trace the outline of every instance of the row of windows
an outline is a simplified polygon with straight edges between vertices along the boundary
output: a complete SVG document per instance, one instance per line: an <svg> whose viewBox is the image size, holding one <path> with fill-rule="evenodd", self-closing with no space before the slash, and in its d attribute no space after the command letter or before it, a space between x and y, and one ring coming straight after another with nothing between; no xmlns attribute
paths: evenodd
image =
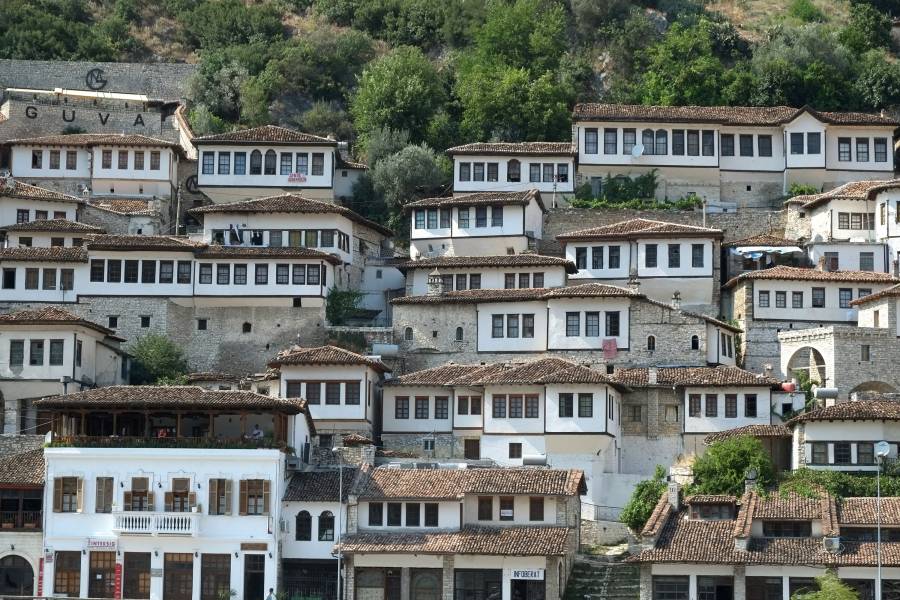
<svg viewBox="0 0 900 600"><path fill-rule="evenodd" d="M587 269L587 264L588 252L590 249L591 261L591 269L619 269L621 265L621 246L613 246L575 247L576 268L580 270ZM604 268L604 254L606 254L607 262Z"/></svg>
<svg viewBox="0 0 900 600"><path fill-rule="evenodd" d="M870 213L846 212L838 212L838 229L863 230L874 230L875 226L875 217L874 212Z"/></svg>
<svg viewBox="0 0 900 600"><path fill-rule="evenodd" d="M64 352L65 344L63 339L52 339L48 340L38 339L30 339L28 343L28 366L42 366L46 363L50 366L62 366L64 362ZM25 357L25 340L19 339L11 339L9 347L9 367L20 367L24 365ZM76 344L75 366L81 366L82 358L82 341L78 340ZM49 347L49 353L45 352Z"/></svg>
<svg viewBox="0 0 900 600"><path fill-rule="evenodd" d="M191 261L151 260L92 259L90 263L90 282L132 283L191 284L191 273L192 265ZM214 269L216 285L246 285L248 281L248 265L241 263L237 264L221 263L198 263L198 284L213 284ZM326 281L326 269L325 265L277 264L275 268L275 283L281 285L324 285ZM268 285L269 279L269 264L254 264L254 283L258 285Z"/></svg>
<svg viewBox="0 0 900 600"><path fill-rule="evenodd" d="M569 182L569 165L565 163L541 163L537 162L528 164L529 183L546 182ZM499 178L499 162L459 162L459 181L465 182L472 181L480 181L497 182ZM522 177L521 173L522 165L517 159L507 160L507 169L506 182L520 182Z"/></svg>
<svg viewBox="0 0 900 600"><path fill-rule="evenodd" d="M818 286L811 289L811 307L816 308L822 308L826 307L826 289ZM839 288L839 308L851 308L851 302L853 299L853 288ZM800 291L791 292L791 308L804 308L804 292ZM775 308L787 308L787 291L775 291ZM771 292L766 290L761 290L758 294L758 307L770 307L770 298ZM859 288L857 291L857 298L861 298L872 294L872 289L868 288Z"/></svg>
<svg viewBox="0 0 900 600"><path fill-rule="evenodd" d="M858 270L863 271L874 271L874 252L859 252L859 266ZM837 252L824 252L825 265L825 269L829 271L836 271L840 270L840 254Z"/></svg>
<svg viewBox="0 0 900 600"><path fill-rule="evenodd" d="M790 153L793 155L800 155L804 154L817 155L821 153L821 132L792 132L789 137L790 147Z"/></svg>
<svg viewBox="0 0 900 600"><path fill-rule="evenodd" d="M438 503L398 502L369 502L368 509L368 526L373 527L387 526L392 527L400 527L404 525L404 511L405 513L405 527L439 527L439 507Z"/></svg>
<svg viewBox="0 0 900 600"><path fill-rule="evenodd" d="M870 162L870 143L868 137L859 137L852 139L848 137L842 137L838 139L838 160L842 162L849 162L854 160L852 149L854 139L855 141L855 162ZM887 138L874 138L874 162L887 162Z"/></svg>
<svg viewBox="0 0 900 600"><path fill-rule="evenodd" d="M133 170L144 170L146 163L146 151L138 151L116 150L117 168L121 170L129 169L129 164L133 165ZM61 150L49 150L48 168L52 170L59 170L61 166ZM76 170L78 161L78 151L65 151L65 170ZM35 148L32 152L32 169L43 169L44 151ZM103 169L112 169L113 159L113 150L101 150L101 164ZM149 170L160 170L160 151L150 151Z"/></svg>
<svg viewBox="0 0 900 600"><path fill-rule="evenodd" d="M304 397L308 404L317 405L322 404L322 385L325 389L324 398L324 405L340 405L342 396L345 405L360 405L361 385L359 381L326 381L328 382L290 380L286 382L286 395L290 398L297 398ZM305 396L303 391L305 386Z"/></svg>
<svg viewBox="0 0 900 600"><path fill-rule="evenodd" d="M324 511L317 517L318 531L317 541L334 541L335 531L335 519L333 513L329 511ZM312 518L309 512L303 510L298 513L295 519L295 539L298 541L312 541Z"/></svg>
<svg viewBox="0 0 900 600"><path fill-rule="evenodd" d="M32 211L29 209L16 209L16 223L19 224L27 223L31 222L30 216ZM45 210L40 210L34 209L34 221L45 220L49 219L49 211ZM52 211L52 219L66 219L68 214L64 211Z"/></svg>
<svg viewBox="0 0 900 600"><path fill-rule="evenodd" d="M324 174L324 153L311 153L310 163L310 153L302 153L282 152L279 157L275 151L270 149L264 155L258 150L253 150L250 155L249 175L275 175L276 171L283 176L294 174L320 176ZM216 174L216 164L220 175L245 175L247 171L247 152L233 152L233 170L232 167L232 152L202 152L202 174L207 175Z"/></svg>
<svg viewBox="0 0 900 600"><path fill-rule="evenodd" d="M451 209L447 208L419 209L414 211L414 229L447 229L451 227ZM491 227L503 227L504 205L493 205L489 206L476 206L474 227L478 228ZM471 228L471 207L459 207L458 212L458 228L463 229Z"/></svg>
<svg viewBox="0 0 900 600"><path fill-rule="evenodd" d="M702 156L715 156L715 132L711 130L694 130L674 129L672 133L672 155L680 155L699 156L702 150ZM667 155L669 135L667 130L643 129L641 133L641 143L644 155ZM616 154L618 149L618 128L603 128L603 154ZM599 130L595 128L587 128L585 132L585 154L599 154ZM630 155L637 144L637 130L633 128L624 128L622 132L622 154Z"/></svg>
<svg viewBox="0 0 900 600"><path fill-rule="evenodd" d="M492 395L492 418L539 418L540 410L540 399L538 395Z"/></svg>
<svg viewBox="0 0 900 600"><path fill-rule="evenodd" d="M581 324L581 312L566 312L566 337L579 337L583 335L586 337L600 337L600 311L588 311L584 313L584 330L582 335ZM620 311L605 311L605 337L616 337L620 335Z"/></svg>
<svg viewBox="0 0 900 600"><path fill-rule="evenodd" d="M534 338L534 314L514 314L496 314L492 315L492 338Z"/></svg>
<svg viewBox="0 0 900 600"><path fill-rule="evenodd" d="M326 269L324 265L279 264L275 266L275 285L325 285ZM198 263L198 284L213 284L213 271L215 266L215 281L217 285L247 285L248 265L244 264L237 264L231 265L227 263ZM254 285L269 285L269 264L254 264Z"/></svg>
<svg viewBox="0 0 900 600"><path fill-rule="evenodd" d="M690 394L688 398L688 409L689 417L700 417L702 413L704 416L714 418L719 416L720 412L719 394ZM724 394L724 410L723 414L725 418L738 418L738 394ZM754 418L758 417L756 394L743 394L743 417L748 418Z"/></svg>
<svg viewBox="0 0 900 600"><path fill-rule="evenodd" d="M55 290L70 291L74 289L74 269L68 268L57 269L53 268L25 268L25 275L24 290ZM13 267L3 268L2 289L16 289L16 275L17 269Z"/></svg>
<svg viewBox="0 0 900 600"><path fill-rule="evenodd" d="M743 157L754 157L754 135L750 134L739 134L737 137L739 155ZM772 148L772 136L765 134L758 134L756 137L756 147L757 155L761 157L770 157L773 155ZM721 134L721 156L735 156L735 134Z"/></svg>
<svg viewBox="0 0 900 600"><path fill-rule="evenodd" d="M414 399L414 418L420 420L431 419L431 399L427 396L416 396ZM449 397L445 396L438 396L434 398L434 403L433 419L445 420L449 418ZM409 419L410 415L410 398L405 396L399 396L395 398L395 419Z"/></svg>
<svg viewBox="0 0 900 600"><path fill-rule="evenodd" d="M244 245L247 240L250 246L328 248L334 248L336 242L339 249L350 253L350 240L348 235L338 230L333 229L315 230L287 230L239 229L235 228L231 230L212 230L212 244L225 245Z"/></svg>
<svg viewBox="0 0 900 600"><path fill-rule="evenodd" d="M608 269L619 269L621 262L620 246L596 246L592 247L575 247L576 268L581 269L587 269L588 252L590 249L591 269L604 269L604 248L608 253ZM667 268L681 268L681 243L666 244L667 252ZM659 244L644 244L645 249L644 260L646 268L656 268L659 264L658 256L659 252ZM705 263L705 255L704 244L691 244L691 268L703 268Z"/></svg>
<svg viewBox="0 0 900 600"><path fill-rule="evenodd" d="M835 442L831 444L833 448L833 461L829 456L829 442L812 442L811 447L811 464L822 465L832 464L837 465L875 465L874 442ZM856 449L856 461L853 460L853 449L854 445Z"/></svg>
<svg viewBox="0 0 900 600"><path fill-rule="evenodd" d="M459 291L469 289L481 289L481 274L458 274L454 275L441 275L442 286L444 291Z"/></svg>
<svg viewBox="0 0 900 600"><path fill-rule="evenodd" d="M477 520L482 521L489 521L494 520L494 497L490 496L478 496ZM509 496L499 496L499 521L515 521L515 497ZM544 521L544 497L529 497L529 521ZM518 445L518 449L521 450L521 445ZM515 454L511 450L510 454Z"/></svg>
<svg viewBox="0 0 900 600"><path fill-rule="evenodd" d="M20 247L33 247L33 236L18 236L15 243ZM50 247L65 247L66 241L64 237L50 237ZM83 238L72 238L71 247L83 247Z"/></svg>

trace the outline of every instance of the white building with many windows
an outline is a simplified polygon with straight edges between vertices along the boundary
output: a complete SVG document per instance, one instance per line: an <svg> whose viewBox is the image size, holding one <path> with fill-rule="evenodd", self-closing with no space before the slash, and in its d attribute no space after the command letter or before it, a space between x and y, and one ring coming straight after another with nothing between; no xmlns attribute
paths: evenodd
<svg viewBox="0 0 900 600"><path fill-rule="evenodd" d="M897 121L886 116L856 113L820 112L809 108L771 107L676 107L597 104L577 104L573 112L579 181L591 183L598 194L605 176L632 176L656 171L658 179L657 199L695 195L709 202L723 201L762 206L786 193L792 183L811 184L824 191L858 179L883 179L892 177L894 168L892 141Z"/></svg>
<svg viewBox="0 0 900 600"><path fill-rule="evenodd" d="M0 226L29 223L40 220L61 220L76 221L83 200L77 197L25 183L12 177L0 177Z"/></svg>
<svg viewBox="0 0 900 600"><path fill-rule="evenodd" d="M489 256L446 256L408 261L397 266L406 274L406 295L423 295L429 293L429 285L439 281L443 291L460 291L470 289L504 289L553 288L565 286L568 276L575 274L576 270L573 262L561 257L525 253L511 255Z"/></svg>

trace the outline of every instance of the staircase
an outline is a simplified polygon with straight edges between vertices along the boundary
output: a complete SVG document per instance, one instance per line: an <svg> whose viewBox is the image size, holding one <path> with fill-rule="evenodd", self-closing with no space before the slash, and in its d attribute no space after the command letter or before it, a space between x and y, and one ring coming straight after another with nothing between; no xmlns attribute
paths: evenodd
<svg viewBox="0 0 900 600"><path fill-rule="evenodd" d="M622 558L618 556L601 556L578 554L565 593L564 600L639 600L640 593L639 588L640 579L638 566L622 562Z"/></svg>

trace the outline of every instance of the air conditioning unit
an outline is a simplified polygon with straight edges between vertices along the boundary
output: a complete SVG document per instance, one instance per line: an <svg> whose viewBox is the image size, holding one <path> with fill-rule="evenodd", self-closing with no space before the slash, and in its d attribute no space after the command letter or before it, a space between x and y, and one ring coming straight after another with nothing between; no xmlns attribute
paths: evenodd
<svg viewBox="0 0 900 600"><path fill-rule="evenodd" d="M829 536L823 538L823 546L826 551L834 554L840 553L841 549L840 537L833 537Z"/></svg>
<svg viewBox="0 0 900 600"><path fill-rule="evenodd" d="M296 471L302 469L302 462L300 457L294 456L287 456L285 462L287 472L288 471Z"/></svg>

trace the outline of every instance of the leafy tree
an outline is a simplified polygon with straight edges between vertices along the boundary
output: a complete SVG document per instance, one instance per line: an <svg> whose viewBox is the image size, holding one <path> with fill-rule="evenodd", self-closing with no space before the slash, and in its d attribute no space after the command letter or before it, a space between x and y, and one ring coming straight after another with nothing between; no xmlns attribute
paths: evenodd
<svg viewBox="0 0 900 600"><path fill-rule="evenodd" d="M796 593L792 596L792 600L859 600L859 594L852 588L840 580L834 572L829 570L823 575L816 578L818 590L816 591L804 593Z"/></svg>
<svg viewBox="0 0 900 600"><path fill-rule="evenodd" d="M397 130L386 127L382 127L371 132L366 141L366 152L367 164L372 169L380 160L396 153L410 145L410 139L409 132L405 130Z"/></svg>
<svg viewBox="0 0 900 600"><path fill-rule="evenodd" d="M280 13L274 4L267 3L247 5L240 0L210 0L200 3L180 16L186 41L196 47L207 49L213 49L248 43L254 39L272 41L283 38L284 34Z"/></svg>
<svg viewBox="0 0 900 600"><path fill-rule="evenodd" d="M634 531L640 531L648 520L660 498L667 489L665 469L657 464L653 478L639 482L636 486L629 500L620 514L620 520Z"/></svg>
<svg viewBox="0 0 900 600"><path fill-rule="evenodd" d="M867 110L876 110L900 104L900 65L895 61L887 60L882 50L872 50L863 55L860 61L859 69L853 85L857 97L861 103L861 107Z"/></svg>
<svg viewBox="0 0 900 600"><path fill-rule="evenodd" d="M374 186L371 174L367 172L364 174L353 184L351 196L346 202L347 207L362 216L382 224L387 224L389 220L389 215L388 208L383 197L376 192Z"/></svg>
<svg viewBox="0 0 900 600"><path fill-rule="evenodd" d="M330 135L340 140L349 140L353 135L353 125L348 114L336 101L316 101L309 110L304 112L296 118L296 124L299 129L307 133L326 137Z"/></svg>
<svg viewBox="0 0 900 600"><path fill-rule="evenodd" d="M408 230L408 220L403 217L402 208L406 203L432 195L439 194L449 182L450 165L445 156L438 157L433 150L423 145L410 145L398 152L378 161L371 171L374 192L383 200L389 212L388 224L402 239Z"/></svg>
<svg viewBox="0 0 900 600"><path fill-rule="evenodd" d="M475 37L475 51L479 56L481 62L496 62L540 73L555 69L568 46L565 11L561 3L554 0L516 0L511 4L502 0L491 0L487 5L486 18Z"/></svg>
<svg viewBox="0 0 900 600"><path fill-rule="evenodd" d="M446 101L446 93L441 75L419 49L407 46L403 46L372 62L363 72L357 92L352 101L351 110L357 130L364 137L379 128L407 129L412 140L417 142L423 139L429 122L440 110Z"/></svg>
<svg viewBox="0 0 900 600"><path fill-rule="evenodd" d="M743 493L746 475L749 469L754 469L757 474L757 484L764 489L774 483L774 468L771 458L758 439L747 436L740 436L712 444L705 453L694 462L693 471L695 481L691 489L692 493L707 494L727 494L739 496Z"/></svg>
<svg viewBox="0 0 900 600"><path fill-rule="evenodd" d="M187 95L193 106L204 106L212 116L223 121L236 122L241 112L241 89L249 76L248 70L225 52L211 52L204 56L196 73L189 82Z"/></svg>
<svg viewBox="0 0 900 600"><path fill-rule="evenodd" d="M627 0L570 0L570 6L576 31L582 41L586 44L591 44L600 38L599 31L604 25L614 21L617 25L628 17L632 4Z"/></svg>
<svg viewBox="0 0 900 600"><path fill-rule="evenodd" d="M346 324L347 320L352 317L359 307L363 295L359 290L351 289L340 290L336 288L332 288L329 292L326 298L326 318L329 324L338 326Z"/></svg>
<svg viewBox="0 0 900 600"><path fill-rule="evenodd" d="M200 136L217 133L221 133L228 130L228 125L224 120L217 116L204 104L198 104L188 112L188 119L195 135Z"/></svg>
<svg viewBox="0 0 900 600"><path fill-rule="evenodd" d="M164 335L158 334L150 334L138 338L130 350L133 356L131 379L131 384L155 384L161 381L172 381L187 373L188 367L183 351L177 345Z"/></svg>
<svg viewBox="0 0 900 600"><path fill-rule="evenodd" d="M871 6L864 4L853 4L850 8L850 19L846 26L840 31L839 39L846 47L855 52L862 53L870 49L891 47L891 19Z"/></svg>

